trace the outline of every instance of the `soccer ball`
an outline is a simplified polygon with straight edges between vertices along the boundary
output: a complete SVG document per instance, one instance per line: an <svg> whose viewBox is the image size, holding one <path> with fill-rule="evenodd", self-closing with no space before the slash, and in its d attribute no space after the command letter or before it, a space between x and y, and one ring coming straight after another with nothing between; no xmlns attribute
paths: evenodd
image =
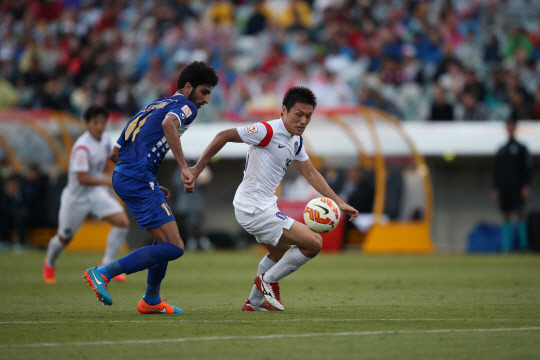
<svg viewBox="0 0 540 360"><path fill-rule="evenodd" d="M308 202L304 211L304 215L303 215L305 224L313 231L319 233L326 233L335 229L339 222L340 216L340 210L332 199L324 197L319 197L313 199Z"/></svg>

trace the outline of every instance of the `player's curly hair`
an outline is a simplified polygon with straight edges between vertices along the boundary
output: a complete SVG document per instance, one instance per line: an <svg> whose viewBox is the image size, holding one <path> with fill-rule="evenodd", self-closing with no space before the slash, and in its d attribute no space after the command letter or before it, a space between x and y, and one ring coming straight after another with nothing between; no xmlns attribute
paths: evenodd
<svg viewBox="0 0 540 360"><path fill-rule="evenodd" d="M290 111L293 106L297 103L302 103L312 105L314 109L317 104L316 98L313 92L308 88L300 86L296 86L291 88L285 93L282 104L286 107L287 111Z"/></svg>
<svg viewBox="0 0 540 360"><path fill-rule="evenodd" d="M84 122L88 122L93 118L97 116L102 115L107 119L109 115L109 111L103 106L94 104L95 105L91 105L84 111L83 116Z"/></svg>
<svg viewBox="0 0 540 360"><path fill-rule="evenodd" d="M185 84L189 82L193 86L194 90L198 85L210 85L213 89L218 83L218 77L213 67L204 62L200 61L193 61L185 67L178 77L177 84L177 90L184 88Z"/></svg>

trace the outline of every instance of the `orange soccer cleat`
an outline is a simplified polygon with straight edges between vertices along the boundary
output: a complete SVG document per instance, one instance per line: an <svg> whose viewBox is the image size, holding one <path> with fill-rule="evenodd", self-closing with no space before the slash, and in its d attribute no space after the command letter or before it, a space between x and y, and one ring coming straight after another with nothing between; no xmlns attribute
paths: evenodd
<svg viewBox="0 0 540 360"><path fill-rule="evenodd" d="M137 306L137 310L142 314L183 314L183 312L180 308L168 304L161 299L160 303L156 305L149 305L143 298Z"/></svg>
<svg viewBox="0 0 540 360"><path fill-rule="evenodd" d="M44 260L43 275L43 282L46 284L54 284L56 283L55 272L55 267L49 266L47 262L47 259Z"/></svg>

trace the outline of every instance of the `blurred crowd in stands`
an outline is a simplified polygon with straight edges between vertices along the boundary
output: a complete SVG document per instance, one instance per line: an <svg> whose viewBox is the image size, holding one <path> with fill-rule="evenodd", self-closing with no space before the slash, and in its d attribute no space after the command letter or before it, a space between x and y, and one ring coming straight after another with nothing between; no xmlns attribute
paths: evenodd
<svg viewBox="0 0 540 360"><path fill-rule="evenodd" d="M28 170L24 176L12 173L0 180L0 252L7 249L11 249L16 252L25 249L28 245L28 233L30 228L34 228L46 226L56 226L56 221L47 214L51 213L45 208L51 203L58 204L58 200L50 202L49 196L52 192L52 188L49 181L47 174L45 174L37 163L33 163L28 165Z"/></svg>
<svg viewBox="0 0 540 360"><path fill-rule="evenodd" d="M129 117L151 100L174 93L177 75L185 64L195 60L208 61L219 71L220 82L212 96L211 111L201 111L202 121L243 120L250 109L276 109L285 90L293 84L309 86L314 90L321 106L332 107L366 105L380 108L404 120L502 120L512 115L520 119L540 119L540 1L534 0L223 0L206 1L169 0L0 0L0 107L42 108L47 107L69 111L78 115L92 102L102 103L112 110Z"/></svg>

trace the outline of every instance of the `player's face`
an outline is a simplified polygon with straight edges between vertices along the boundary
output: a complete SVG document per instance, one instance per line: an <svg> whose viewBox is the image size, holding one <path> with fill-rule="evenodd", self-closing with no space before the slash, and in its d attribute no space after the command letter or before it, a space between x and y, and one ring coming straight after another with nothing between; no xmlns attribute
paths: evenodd
<svg viewBox="0 0 540 360"><path fill-rule="evenodd" d="M312 115L314 111L314 107L312 105L303 103L296 103L288 112L285 106L282 107L282 118L285 126L288 132L293 135L302 135L306 127L309 123Z"/></svg>
<svg viewBox="0 0 540 360"><path fill-rule="evenodd" d="M208 85L200 85L193 89L188 98L191 101L199 108L204 105L209 103L209 97L212 91L212 87Z"/></svg>
<svg viewBox="0 0 540 360"><path fill-rule="evenodd" d="M87 128L91 136L97 140L101 140L102 135L106 128L107 124L107 119L108 118L103 115L98 115L94 117L90 119L91 120L87 122Z"/></svg>

